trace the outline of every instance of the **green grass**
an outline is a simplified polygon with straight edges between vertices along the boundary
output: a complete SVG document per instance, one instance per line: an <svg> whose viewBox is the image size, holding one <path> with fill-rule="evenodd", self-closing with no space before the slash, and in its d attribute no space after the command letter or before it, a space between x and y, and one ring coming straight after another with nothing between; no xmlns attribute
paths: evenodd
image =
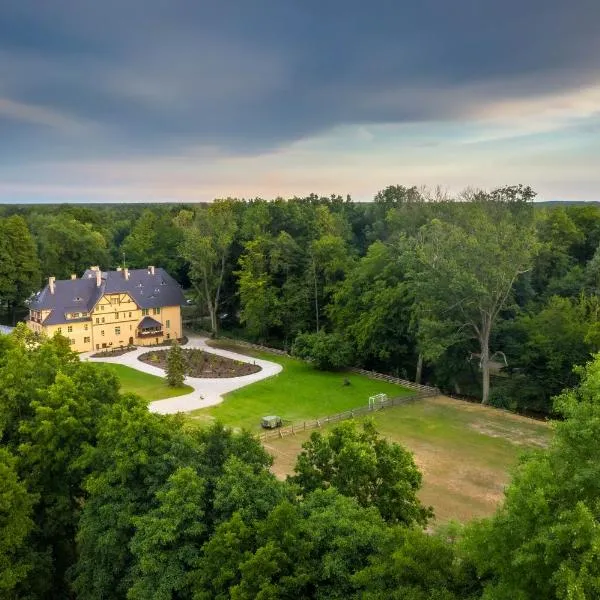
<svg viewBox="0 0 600 600"><path fill-rule="evenodd" d="M105 366L117 376L121 384L121 391L125 393L135 393L148 402L179 396L192 392L194 389L186 385L174 388L167 385L164 378L142 372L127 366L116 364L105 363Z"/></svg>
<svg viewBox="0 0 600 600"><path fill-rule="evenodd" d="M504 486L508 483L510 472L524 451L545 446L550 440L552 430L547 424L479 405L438 397L380 411L373 415L378 430L389 439L401 443L414 453L416 462L423 473L423 485L420 495L423 502L434 507L438 521L457 519L463 521L491 514L502 499ZM280 476L291 473L298 453L311 432L267 441L265 445L275 458L274 472Z"/></svg>
<svg viewBox="0 0 600 600"><path fill-rule="evenodd" d="M364 376L347 373L335 373L318 371L306 363L292 358L253 351L230 344L219 342L218 346L281 364L284 370L279 374L227 394L222 404L205 409L199 409L190 413L190 418L200 423L211 420L217 419L227 425L255 431L260 430L260 420L262 416L274 414L294 423L334 414L368 404L368 398L374 394L385 393L390 397L406 395L413 392L398 385L370 379ZM350 383L349 387L342 385L346 377Z"/></svg>

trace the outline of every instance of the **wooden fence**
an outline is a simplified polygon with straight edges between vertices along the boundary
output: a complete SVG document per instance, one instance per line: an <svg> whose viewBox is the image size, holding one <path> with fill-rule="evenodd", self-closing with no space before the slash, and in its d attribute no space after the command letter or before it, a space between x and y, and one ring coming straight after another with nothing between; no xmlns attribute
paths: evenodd
<svg viewBox="0 0 600 600"><path fill-rule="evenodd" d="M278 439L304 431L319 428L324 425L338 422L378 411L390 407L406 404L434 396L440 394L436 388L429 388L429 390L409 395L386 399L370 406L362 406L354 409L317 419L300 422L261 433L258 438L262 441L267 441L273 439Z"/></svg>

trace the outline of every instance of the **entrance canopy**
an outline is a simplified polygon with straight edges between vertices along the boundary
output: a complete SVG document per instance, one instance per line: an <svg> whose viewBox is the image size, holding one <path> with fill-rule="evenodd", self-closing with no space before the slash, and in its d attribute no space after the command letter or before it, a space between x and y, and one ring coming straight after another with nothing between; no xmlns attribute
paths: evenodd
<svg viewBox="0 0 600 600"><path fill-rule="evenodd" d="M148 330L152 329L153 330L162 328L162 324L151 317L145 316L138 325L138 329L143 330Z"/></svg>

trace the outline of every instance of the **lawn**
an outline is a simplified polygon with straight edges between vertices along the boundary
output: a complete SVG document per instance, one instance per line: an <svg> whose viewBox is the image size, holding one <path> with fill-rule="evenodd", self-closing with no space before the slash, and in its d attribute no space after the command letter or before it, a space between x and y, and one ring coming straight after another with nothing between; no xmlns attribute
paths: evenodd
<svg viewBox="0 0 600 600"><path fill-rule="evenodd" d="M296 423L337 413L368 404L368 398L374 394L385 393L392 397L411 394L411 391L398 385L370 379L364 376L347 373L335 373L318 371L305 362L288 357L252 351L227 343L219 342L217 346L281 364L284 370L277 375L229 393L225 397L224 402L216 406L204 409L199 409L190 413L190 419L200 423L216 419L229 426L243 428L253 431L260 431L260 417L273 414L280 416L286 422ZM345 378L351 385L344 385Z"/></svg>
<svg viewBox="0 0 600 600"><path fill-rule="evenodd" d="M438 523L453 519L463 521L491 514L502 499L504 486L508 483L511 469L516 465L519 455L528 449L544 447L550 439L551 429L548 424L480 405L438 397L380 411L373 415L379 431L390 439L401 443L412 451L424 477L423 486L420 495L423 502L434 507ZM274 471L280 478L291 472L302 443L310 434L304 432L298 435L269 441L264 444L274 457Z"/></svg>
<svg viewBox="0 0 600 600"><path fill-rule="evenodd" d="M121 391L125 393L135 393L148 402L179 396L192 392L194 389L186 385L174 388L167 385L164 378L142 372L130 367L118 364L105 363L103 364L117 376L121 384Z"/></svg>

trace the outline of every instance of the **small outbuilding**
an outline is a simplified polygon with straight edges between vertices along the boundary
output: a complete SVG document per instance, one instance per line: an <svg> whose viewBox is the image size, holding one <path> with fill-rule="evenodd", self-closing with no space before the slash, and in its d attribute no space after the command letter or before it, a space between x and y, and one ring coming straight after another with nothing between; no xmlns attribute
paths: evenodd
<svg viewBox="0 0 600 600"><path fill-rule="evenodd" d="M272 429L277 428L282 426L282 421L281 417L272 415L262 417L261 422L261 427L265 429Z"/></svg>

